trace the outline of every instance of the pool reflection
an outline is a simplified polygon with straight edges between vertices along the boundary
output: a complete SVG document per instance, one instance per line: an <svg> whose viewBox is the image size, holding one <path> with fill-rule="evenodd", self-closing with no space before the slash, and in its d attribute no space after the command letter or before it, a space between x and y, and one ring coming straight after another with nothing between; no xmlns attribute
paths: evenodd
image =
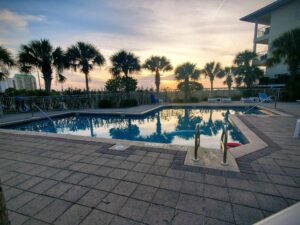
<svg viewBox="0 0 300 225"><path fill-rule="evenodd" d="M223 124L227 122L230 114L240 113L242 110L237 109L185 108L167 108L142 116L132 116L128 117L112 116L101 116L87 115L71 116L64 118L54 118L55 126L51 125L47 120L33 122L28 124L24 124L17 127L17 129L24 130L59 133L64 133L96 137L131 140L138 141L142 141L193 146L194 142L194 130L197 123L201 123L201 147L219 148L219 143ZM229 123L229 141L235 141L243 144L245 141L239 132Z"/></svg>

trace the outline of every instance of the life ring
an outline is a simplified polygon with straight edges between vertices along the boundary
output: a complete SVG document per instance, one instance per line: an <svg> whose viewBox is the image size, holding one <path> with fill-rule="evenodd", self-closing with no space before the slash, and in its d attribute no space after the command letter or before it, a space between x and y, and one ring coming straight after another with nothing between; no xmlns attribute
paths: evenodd
<svg viewBox="0 0 300 225"><path fill-rule="evenodd" d="M228 142L227 145L227 147L232 148L238 147L242 145L240 143L232 142Z"/></svg>
<svg viewBox="0 0 300 225"><path fill-rule="evenodd" d="M30 109L30 108L25 102L23 105L22 103L19 107L19 111L23 113L25 113L29 111Z"/></svg>

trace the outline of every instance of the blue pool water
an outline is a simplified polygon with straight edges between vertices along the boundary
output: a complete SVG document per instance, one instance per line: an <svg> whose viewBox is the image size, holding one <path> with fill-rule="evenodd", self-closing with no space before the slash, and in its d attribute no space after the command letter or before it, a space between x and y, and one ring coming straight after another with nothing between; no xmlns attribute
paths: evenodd
<svg viewBox="0 0 300 225"><path fill-rule="evenodd" d="M54 127L49 120L43 120L15 125L6 128L20 130L69 134L98 137L103 138L122 139L138 141L142 141L159 143L174 144L189 146L194 146L194 135L195 125L201 122L201 146L211 148L219 148L219 144L222 131L223 124L227 121L230 114L241 114L246 108L234 108L182 107L170 107L160 109L147 114L143 116L122 116L100 115L89 115L83 114L77 115L71 114L67 116L53 118L55 125ZM243 144L247 143L245 139L239 131L229 123L229 140ZM254 114L258 114L262 113L257 108L250 113Z"/></svg>

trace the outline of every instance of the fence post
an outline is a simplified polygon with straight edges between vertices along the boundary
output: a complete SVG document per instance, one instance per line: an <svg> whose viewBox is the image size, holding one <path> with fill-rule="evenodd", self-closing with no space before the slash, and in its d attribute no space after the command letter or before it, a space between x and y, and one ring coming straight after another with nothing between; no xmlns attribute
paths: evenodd
<svg viewBox="0 0 300 225"><path fill-rule="evenodd" d="M2 117L4 115L3 108L2 100L0 98L0 117Z"/></svg>
<svg viewBox="0 0 300 225"><path fill-rule="evenodd" d="M0 221L1 225L10 225L10 222L8 217L8 213L6 207L4 195L3 190L1 184L1 179L0 181Z"/></svg>

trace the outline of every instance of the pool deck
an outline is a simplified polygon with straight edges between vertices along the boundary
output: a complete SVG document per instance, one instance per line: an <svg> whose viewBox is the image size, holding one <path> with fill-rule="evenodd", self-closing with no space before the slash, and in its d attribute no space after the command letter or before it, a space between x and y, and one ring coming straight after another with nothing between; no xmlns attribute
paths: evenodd
<svg viewBox="0 0 300 225"><path fill-rule="evenodd" d="M160 224L165 225L251 224L300 201L300 139L292 137L296 119L300 117L300 104L278 103L278 109L283 112L293 114L289 116L281 115L264 117L245 115L238 117L269 146L265 148L236 159L241 172L230 172L183 165L186 152L182 151L132 145L124 151L108 150L113 144L55 137L23 135L0 132L0 175L12 225L41 225L45 224L66 225L91 225L95 224L110 225ZM4 116L0 119L1 123L24 119L25 114ZM127 110L132 110L137 113L149 110L151 105L122 110L116 108L116 113L123 113ZM272 108L274 104L267 104L264 106ZM241 103L233 103L225 105L237 105ZM95 110L102 113L104 110ZM210 104L215 106L220 104Z"/></svg>

